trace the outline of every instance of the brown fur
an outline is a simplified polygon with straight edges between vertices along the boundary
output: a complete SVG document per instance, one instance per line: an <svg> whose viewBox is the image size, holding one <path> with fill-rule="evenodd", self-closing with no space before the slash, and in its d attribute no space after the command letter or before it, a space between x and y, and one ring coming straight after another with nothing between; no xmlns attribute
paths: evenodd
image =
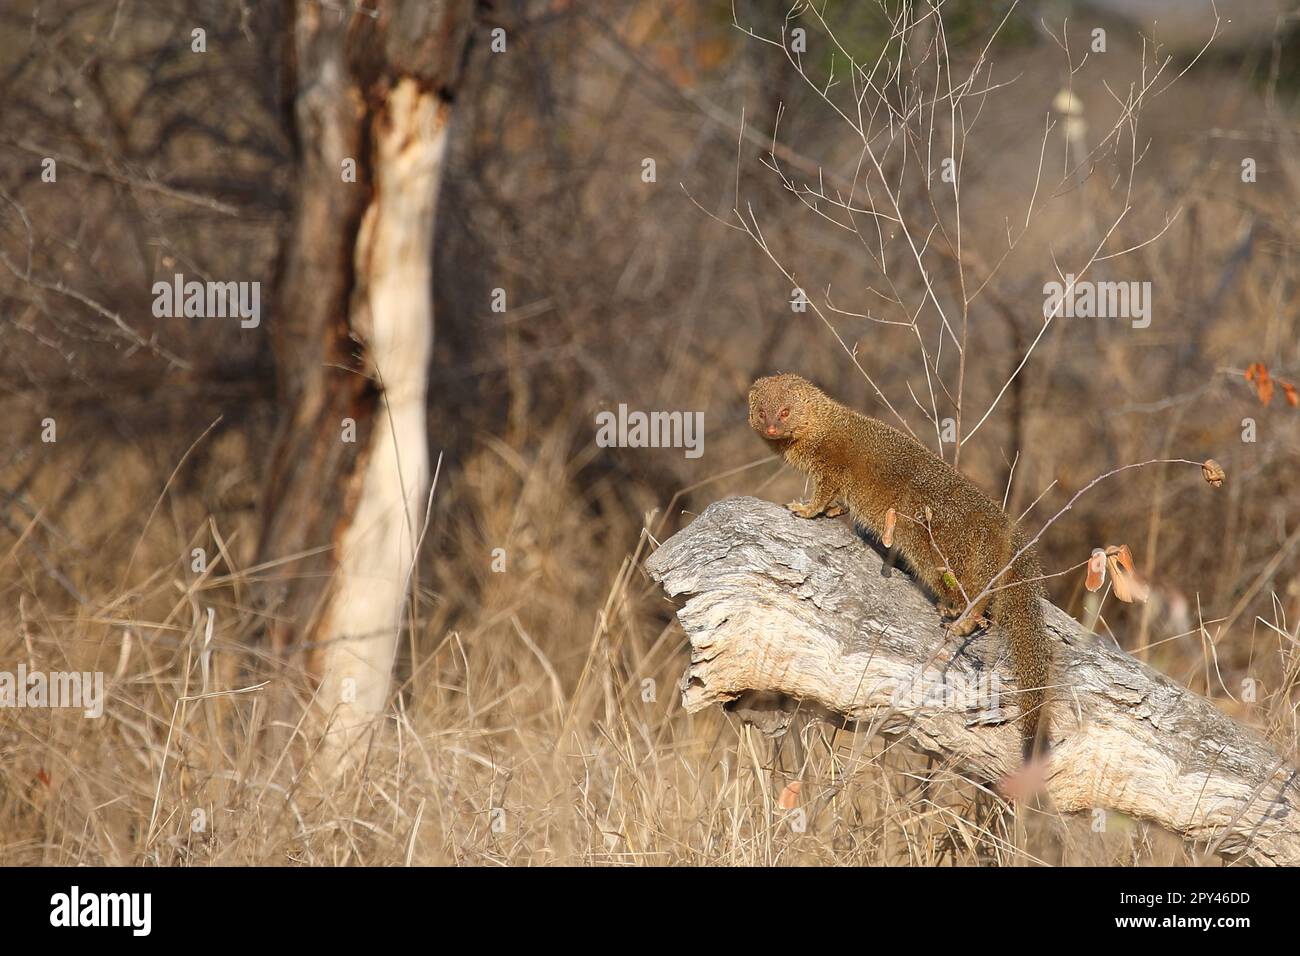
<svg viewBox="0 0 1300 956"><path fill-rule="evenodd" d="M890 509L897 515L892 544L924 585L939 597L941 609L958 615L1023 546L1025 540L1013 520L981 489L911 437L878 420L860 414L835 401L799 375L783 374L756 380L749 393L749 423L786 462L810 476L814 482L812 501L787 505L798 516L808 518L842 513L835 503L842 500L855 521L881 536ZM1046 745L1048 729L1044 708L1051 666L1051 649L1038 600L1043 593L1037 556L1032 548L1023 553L972 611L949 626L959 635L975 631L986 611L1007 631L1014 674L1019 684L1025 759Z"/></svg>

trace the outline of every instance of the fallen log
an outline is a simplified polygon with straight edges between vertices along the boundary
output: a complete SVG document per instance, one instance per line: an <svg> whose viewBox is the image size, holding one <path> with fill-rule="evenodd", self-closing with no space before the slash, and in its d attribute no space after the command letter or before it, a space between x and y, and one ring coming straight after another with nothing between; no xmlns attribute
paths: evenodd
<svg viewBox="0 0 1300 956"><path fill-rule="evenodd" d="M996 781L1018 769L1020 757L1015 687L1001 632L996 626L956 653L964 641L943 630L937 610L921 589L902 572L890 573L878 553L843 521L798 519L779 505L745 496L718 501L649 556L645 567L670 596L689 595L676 614L691 644L691 660L681 684L683 706L692 713L718 703L736 709L770 735L783 733L795 705L852 726L900 739L977 780ZM1051 705L1053 750L1046 771L1045 794L1062 813L1106 808L1154 822L1228 859L1255 864L1300 865L1300 783L1295 765L1252 730L1224 714L1213 703L1088 632L1060 609L1045 601L1046 620L1057 646Z"/></svg>

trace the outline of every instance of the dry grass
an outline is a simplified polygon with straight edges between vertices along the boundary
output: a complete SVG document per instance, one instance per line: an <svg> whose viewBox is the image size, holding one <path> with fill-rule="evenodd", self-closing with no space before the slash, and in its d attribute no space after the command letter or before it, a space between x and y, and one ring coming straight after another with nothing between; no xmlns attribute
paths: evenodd
<svg viewBox="0 0 1300 956"><path fill-rule="evenodd" d="M196 502L174 499L145 537L131 587L79 609L17 553L9 563L41 596L20 599L18 619L5 622L0 658L47 670L100 669L108 673L109 706L99 721L66 711L0 710L0 864L202 865L206 864L501 865L1182 863L1193 859L1175 839L1144 825L1111 817L1104 832L1093 832L1094 820L1010 807L977 782L877 740L803 723L804 761L789 741L778 750L716 711L690 717L680 709L674 687L683 667L683 640L666 603L632 562L640 530L629 521L609 521L598 545L576 509L545 506L576 495L574 464L554 437L528 451L487 440L442 497L440 537L483 557L458 594L421 589L417 619L394 706L359 763L343 780L322 787L311 774L312 731L304 682L255 657L244 638L253 616L238 605L256 572L217 564L204 576L156 559L160 551L239 535L201 519ZM507 541L507 572L491 572L488 542ZM791 780L801 781L796 811L781 808L781 794ZM127 510L119 540L130 543L141 517ZM212 642L205 644L206 610L215 608ZM89 566L76 582L95 593Z"/></svg>

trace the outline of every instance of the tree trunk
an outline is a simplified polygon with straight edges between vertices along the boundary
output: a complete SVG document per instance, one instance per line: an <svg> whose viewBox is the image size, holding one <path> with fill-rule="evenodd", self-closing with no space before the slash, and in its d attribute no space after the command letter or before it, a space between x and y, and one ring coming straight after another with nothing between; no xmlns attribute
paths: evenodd
<svg viewBox="0 0 1300 956"><path fill-rule="evenodd" d="M797 519L782 507L750 497L717 501L648 558L646 568L670 595L691 595L677 615L691 642L691 662L682 681L683 705L691 713L721 702L771 734L783 733L795 704L862 728L902 738L980 781L995 781L1017 769L1021 757L1015 697L1000 630L994 628L954 656L960 641L941 628L937 611L915 584L899 572L885 578L879 556L841 521ZM1300 789L1294 764L1214 704L1094 636L1058 608L1045 602L1046 619L1056 646L1056 679L1050 702L1053 750L1046 770L1045 793L1060 812L1110 808L1159 824L1229 858L1260 864L1300 865Z"/></svg>
<svg viewBox="0 0 1300 956"><path fill-rule="evenodd" d="M271 645L281 654L294 655L320 684L317 701L333 719L332 750L339 752L385 707L430 474L425 419L427 368L433 344L432 274L436 208L453 100L470 37L473 0L403 3L381 1L373 18L356 6L332 10L310 2L295 6L289 65L298 164L296 201L283 257L276 312L270 317L283 415L268 475L258 565L267 566L262 597Z"/></svg>

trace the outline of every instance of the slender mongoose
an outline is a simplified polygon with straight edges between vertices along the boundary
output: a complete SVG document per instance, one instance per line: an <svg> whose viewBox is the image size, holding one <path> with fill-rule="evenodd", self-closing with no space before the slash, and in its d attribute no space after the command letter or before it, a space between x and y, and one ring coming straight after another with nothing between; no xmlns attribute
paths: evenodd
<svg viewBox="0 0 1300 956"><path fill-rule="evenodd" d="M1049 728L1044 710L1052 657L1039 600L1043 593L1039 563L1034 548L1023 549L1025 541L1015 522L979 487L907 434L844 406L798 375L783 374L757 379L749 392L749 425L788 463L814 480L811 502L791 502L787 507L800 518L842 515L841 500L854 520L878 536L904 558L919 580L939 598L941 613L956 618L947 626L956 634L969 635L984 623L986 610L1008 633L1012 666L1019 685L1023 750L1026 761L1047 750ZM963 616L962 611L976 598L976 605Z"/></svg>

